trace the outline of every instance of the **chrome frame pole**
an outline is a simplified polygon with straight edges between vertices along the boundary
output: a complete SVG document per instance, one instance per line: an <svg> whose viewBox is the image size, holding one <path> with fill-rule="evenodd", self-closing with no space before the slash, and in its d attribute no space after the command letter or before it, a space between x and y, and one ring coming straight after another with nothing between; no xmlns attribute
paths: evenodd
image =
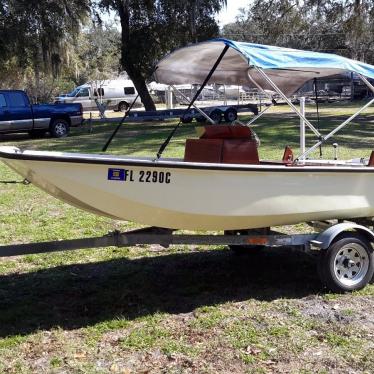
<svg viewBox="0 0 374 374"><path fill-rule="evenodd" d="M268 110L275 105L272 102L270 105L266 107L266 108L253 118L247 123L246 122L246 126L249 126L258 119Z"/></svg>
<svg viewBox="0 0 374 374"><path fill-rule="evenodd" d="M361 80L367 85L370 90L374 93L374 86L365 78L367 77L365 77L360 74L358 74Z"/></svg>
<svg viewBox="0 0 374 374"><path fill-rule="evenodd" d="M321 135L319 131L310 123L292 103L287 97L278 87L266 74L262 69L256 66L253 67L260 73L260 74L270 85L286 102L300 118L304 120L307 126L313 131L316 136L321 137Z"/></svg>
<svg viewBox="0 0 374 374"><path fill-rule="evenodd" d="M213 124L216 124L204 111L199 108L194 104L191 105L203 116L210 122ZM180 91L173 85L170 85L170 87L172 87L174 91L178 94L184 99L188 101L190 101L190 99Z"/></svg>
<svg viewBox="0 0 374 374"><path fill-rule="evenodd" d="M307 151L303 153L303 154L296 158L296 160L300 159L305 158L306 155L313 151L321 145L321 144L332 136L341 129L347 125L364 110L369 107L373 102L374 104L374 99L370 101L350 117L335 129L327 135L320 141L315 145ZM361 80L367 85L370 90L374 93L374 87L363 75L359 74L358 74Z"/></svg>
<svg viewBox="0 0 374 374"><path fill-rule="evenodd" d="M297 161L303 158L320 146L323 143L348 124L363 111L373 103L374 103L374 99L372 99L365 105L340 125L328 134L325 136L317 143L301 155L294 160Z"/></svg>

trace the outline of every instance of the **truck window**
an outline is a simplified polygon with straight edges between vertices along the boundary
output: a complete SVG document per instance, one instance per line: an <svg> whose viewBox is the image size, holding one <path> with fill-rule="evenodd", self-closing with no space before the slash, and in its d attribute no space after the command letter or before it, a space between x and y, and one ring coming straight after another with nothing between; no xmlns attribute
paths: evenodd
<svg viewBox="0 0 374 374"><path fill-rule="evenodd" d="M11 107L25 107L27 106L25 102L23 93L17 92L8 92L10 108Z"/></svg>
<svg viewBox="0 0 374 374"><path fill-rule="evenodd" d="M89 89L87 88L83 88L83 90L82 88L76 96L77 97L88 97L89 95Z"/></svg>
<svg viewBox="0 0 374 374"><path fill-rule="evenodd" d="M7 105L6 103L4 94L0 94L0 107L6 107Z"/></svg>
<svg viewBox="0 0 374 374"><path fill-rule="evenodd" d="M133 87L124 87L124 91L125 95L131 95L135 94L135 88Z"/></svg>

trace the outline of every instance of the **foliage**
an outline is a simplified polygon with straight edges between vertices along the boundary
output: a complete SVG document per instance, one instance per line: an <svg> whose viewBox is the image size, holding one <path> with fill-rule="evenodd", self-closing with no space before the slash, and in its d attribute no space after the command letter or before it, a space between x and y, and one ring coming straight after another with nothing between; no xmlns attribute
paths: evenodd
<svg viewBox="0 0 374 374"><path fill-rule="evenodd" d="M220 0L192 0L188 1L164 0L157 1L144 0L140 1L132 0L98 0L97 6L101 9L116 12L120 18L121 28L121 65L133 81L141 97L144 104L148 110L154 109L154 104L148 93L145 82L152 74L156 63L163 55L175 48L185 45L189 42L203 40L216 36L218 32L218 27L214 19L214 15L226 1Z"/></svg>
<svg viewBox="0 0 374 374"><path fill-rule="evenodd" d="M0 7L0 61L2 65L2 75L6 76L10 74L18 78L14 82L10 82L12 87L25 85L31 76L36 87L35 93L46 91L45 81L54 81L64 66L70 62L77 36L83 23L87 20L90 12L89 0L75 0L65 1L49 0L45 1L31 0L2 0Z"/></svg>
<svg viewBox="0 0 374 374"><path fill-rule="evenodd" d="M371 21L374 15L374 2L359 0L308 0L304 1L292 0L256 0L247 8L241 10L236 22L225 26L222 32L223 36L237 40L245 40L260 43L338 53L348 57L368 62L374 62L374 26Z"/></svg>

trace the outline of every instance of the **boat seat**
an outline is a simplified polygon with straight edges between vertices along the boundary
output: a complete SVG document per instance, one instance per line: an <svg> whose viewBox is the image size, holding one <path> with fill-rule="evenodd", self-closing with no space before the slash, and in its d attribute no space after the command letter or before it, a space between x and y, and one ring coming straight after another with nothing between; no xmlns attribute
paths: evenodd
<svg viewBox="0 0 374 374"><path fill-rule="evenodd" d="M252 132L250 128L246 126L236 125L208 125L197 129L200 134L200 139L187 139L186 142L184 161L193 162L222 163L249 164L259 164L259 159L256 142L252 137Z"/></svg>
<svg viewBox="0 0 374 374"><path fill-rule="evenodd" d="M222 157L223 139L187 139L185 148L184 161L191 162L221 163Z"/></svg>
<svg viewBox="0 0 374 374"><path fill-rule="evenodd" d="M367 166L372 167L374 167L374 151L372 151L369 159L368 164Z"/></svg>
<svg viewBox="0 0 374 374"><path fill-rule="evenodd" d="M292 149L287 145L285 148L284 153L282 159L283 163L289 163L293 161L294 159L294 157Z"/></svg>
<svg viewBox="0 0 374 374"><path fill-rule="evenodd" d="M246 126L238 125L208 125L200 128L198 130L199 133L202 133L200 137L202 139L253 139L253 134L250 128Z"/></svg>
<svg viewBox="0 0 374 374"><path fill-rule="evenodd" d="M258 154L256 141L252 140L238 139L225 139L223 143L222 159L222 163L245 164L259 164L259 158Z"/></svg>

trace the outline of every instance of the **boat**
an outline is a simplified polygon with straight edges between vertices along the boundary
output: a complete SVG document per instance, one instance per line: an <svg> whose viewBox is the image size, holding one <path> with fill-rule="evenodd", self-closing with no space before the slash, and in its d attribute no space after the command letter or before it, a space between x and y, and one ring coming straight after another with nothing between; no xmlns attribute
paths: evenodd
<svg viewBox="0 0 374 374"><path fill-rule="evenodd" d="M172 137L173 132L161 147L157 157L138 157L25 150L9 146L0 147L0 159L26 179L49 194L67 203L95 214L165 228L195 230L242 230L326 219L349 219L374 216L374 155L368 159L323 161L307 159L311 153L373 103L373 98L353 115L324 137L290 101L289 97L308 80L344 72L354 72L374 91L369 79L374 79L374 66L335 55L239 42L223 39L216 39L177 49L160 61L155 72L156 81L165 84L202 84L189 106L188 110L207 83L244 85L257 88L267 95L271 92L281 97L300 117L316 136L318 142L297 157L287 146L282 160L268 161L259 160L257 145L249 126L244 124L218 125L206 125L199 129L199 139L187 139L184 159L162 158L162 152ZM270 107L266 107L250 123L260 117Z"/></svg>

